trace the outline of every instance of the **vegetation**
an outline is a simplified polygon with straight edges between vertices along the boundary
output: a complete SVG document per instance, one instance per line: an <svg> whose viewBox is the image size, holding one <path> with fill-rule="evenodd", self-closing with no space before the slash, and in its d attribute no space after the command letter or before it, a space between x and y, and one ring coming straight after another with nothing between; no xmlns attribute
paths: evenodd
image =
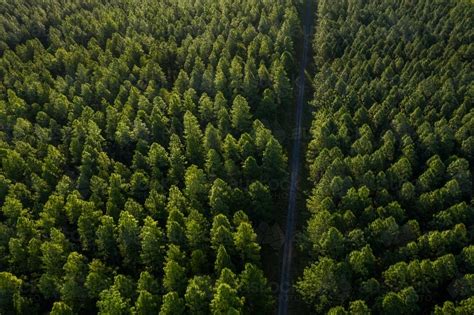
<svg viewBox="0 0 474 315"><path fill-rule="evenodd" d="M306 204L310 215L301 247L313 257L295 286L313 313L348 314L429 314L472 314L474 310L474 264L474 215L472 173L474 163L473 48L472 36L474 7L471 1L352 1L318 1L318 19L314 41L314 58L317 71L314 81L314 116L307 156L308 175L313 186Z"/></svg>
<svg viewBox="0 0 474 315"><path fill-rule="evenodd" d="M287 175L287 158L282 146L271 132L272 123L291 106L293 95L291 80L294 71L293 44L299 32L299 21L293 1L167 1L104 0L40 1L7 0L2 3L0 26L0 268L0 314L50 313L55 314L230 314L271 312L273 297L261 267L260 248L252 223L273 218L275 199L285 188L270 183L283 181Z"/></svg>
<svg viewBox="0 0 474 315"><path fill-rule="evenodd" d="M0 11L0 314L273 314L277 292L271 289L267 264L278 270L278 263L262 259L257 224L273 225L284 212L280 202L288 189L287 145L276 127L289 125L289 115L294 109L302 35L300 16L304 0L113 0L3 0ZM474 140L474 6L471 0L378 0L311 0L316 8L313 46L313 117L304 173L311 187L306 202L308 219L300 236L298 259L308 258L293 284L311 314L474 314L474 196L473 192Z"/></svg>

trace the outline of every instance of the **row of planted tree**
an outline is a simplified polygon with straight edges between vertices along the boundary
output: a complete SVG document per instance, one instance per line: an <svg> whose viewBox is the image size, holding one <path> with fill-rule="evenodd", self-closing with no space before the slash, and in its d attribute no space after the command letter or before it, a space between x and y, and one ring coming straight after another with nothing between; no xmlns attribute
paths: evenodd
<svg viewBox="0 0 474 315"><path fill-rule="evenodd" d="M7 0L0 13L0 314L50 313L55 314L265 314L274 311L274 297L264 271L255 225L261 222L271 223L285 210L280 203L289 176L284 144L276 131L294 107L293 83L297 61L294 57L302 35L297 11L302 1L208 0L134 0L42 1ZM307 200L308 220L301 234L297 258L310 257L306 267L294 284L310 313L353 314L474 314L474 214L472 178L474 152L473 55L474 4L467 0L416 1L400 0L368 1L326 0L317 2L314 44L314 114L305 167L311 187Z"/></svg>
<svg viewBox="0 0 474 315"><path fill-rule="evenodd" d="M312 186L307 201L307 208L310 215L300 244L304 255L309 254L310 261L296 284L297 289L313 313L348 314L472 314L474 310L474 217L472 173L474 163L473 54L474 5L469 1L458 0L430 1L352 1L338 0L334 1L318 1L318 18L314 40L314 59L316 70L314 81L314 116L307 156L307 171Z"/></svg>
<svg viewBox="0 0 474 315"><path fill-rule="evenodd" d="M80 314L97 312L103 314L247 314L271 311L274 298L262 269L260 249L253 226L263 220L273 220L276 210L274 206L287 176L287 158L282 146L271 131L274 121L292 105L293 43L300 30L296 8L292 1L171 1L29 1L14 0L4 3L0 23L0 314Z"/></svg>

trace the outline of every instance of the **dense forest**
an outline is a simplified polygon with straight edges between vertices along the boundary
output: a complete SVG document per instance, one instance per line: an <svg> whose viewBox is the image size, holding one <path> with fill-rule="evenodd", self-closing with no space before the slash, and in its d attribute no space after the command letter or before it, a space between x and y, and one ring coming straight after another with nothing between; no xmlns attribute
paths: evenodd
<svg viewBox="0 0 474 315"><path fill-rule="evenodd" d="M307 175L312 186L307 201L309 217L300 246L311 258L296 284L297 289L312 313L347 314L474 314L474 214L472 176L474 161L474 6L472 1L432 0L409 1L403 0L369 1L319 0L314 39L314 97L312 103L315 113L311 128L311 139L307 151Z"/></svg>
<svg viewBox="0 0 474 315"><path fill-rule="evenodd" d="M276 198L282 193L287 172L286 151L271 130L273 122L293 104L294 42L300 32L300 23L295 4L291 1L222 0L218 1L58 0L5 0L0 7L0 314L251 314L272 312L274 297L262 269L259 245L254 227L256 222L274 220Z"/></svg>
<svg viewBox="0 0 474 315"><path fill-rule="evenodd" d="M213 314L217 315L262 314L304 312L311 314L436 314L474 315L474 26L474 2L468 0L102 0L2 0L0 6L0 314L112 314ZM292 283L276 283L285 251L275 248L273 256L266 255L259 226L287 225L292 186L306 199L294 201L300 217L296 254L289 250ZM309 108L304 110L310 132L301 140L292 127L304 102L304 80L311 80ZM291 301L276 305L277 296L289 288ZM307 155L301 161L289 151L302 145ZM314 28L310 37L307 17L312 15ZM282 241L287 247L294 235L289 232ZM312 39L312 56L306 53L308 38ZM305 72L306 56L311 61Z"/></svg>

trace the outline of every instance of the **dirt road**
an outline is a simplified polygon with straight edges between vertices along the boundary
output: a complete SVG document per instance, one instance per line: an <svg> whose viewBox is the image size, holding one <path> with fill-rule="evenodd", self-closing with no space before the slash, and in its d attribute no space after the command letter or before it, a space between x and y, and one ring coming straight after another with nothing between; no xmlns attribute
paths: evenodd
<svg viewBox="0 0 474 315"><path fill-rule="evenodd" d="M302 124L303 108L305 104L305 71L308 61L308 49L311 42L311 28L313 16L312 13L313 5L311 0L306 0L303 24L304 39L298 79L297 84L298 92L296 102L296 117L293 143L290 166L291 174L289 192L289 198L286 225L280 282L280 289L278 301L278 315L288 315L289 294L292 285L291 278L291 266L293 255L293 247L296 206L301 156L302 128Z"/></svg>

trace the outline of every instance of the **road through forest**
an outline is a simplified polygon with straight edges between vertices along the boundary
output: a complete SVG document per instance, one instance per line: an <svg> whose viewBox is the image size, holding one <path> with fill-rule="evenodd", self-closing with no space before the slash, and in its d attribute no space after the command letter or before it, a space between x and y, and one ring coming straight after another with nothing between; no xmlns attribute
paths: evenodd
<svg viewBox="0 0 474 315"><path fill-rule="evenodd" d="M313 16L312 13L312 0L306 0L305 9L303 13L303 43L299 74L297 81L298 92L296 102L296 114L295 125L293 135L294 136L291 157L290 166L291 174L289 192L289 196L284 244L281 269L278 304L278 315L284 315L288 314L289 297L289 293L292 287L291 280L291 265L293 254L293 246L295 222L295 216L301 156L302 124L303 109L305 102L305 71L308 61L308 51L311 40L311 28Z"/></svg>

